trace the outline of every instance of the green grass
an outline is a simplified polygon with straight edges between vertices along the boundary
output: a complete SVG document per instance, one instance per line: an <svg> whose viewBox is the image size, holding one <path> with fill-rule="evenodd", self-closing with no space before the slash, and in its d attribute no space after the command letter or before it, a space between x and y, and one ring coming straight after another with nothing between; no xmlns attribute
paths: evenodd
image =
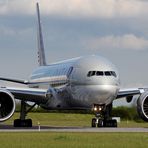
<svg viewBox="0 0 148 148"><path fill-rule="evenodd" d="M42 125L57 126L90 126L90 122L92 117L94 116L90 114L82 114L66 113L38 113L32 112L28 114L28 118L31 118L33 122L34 125L37 125L39 121L41 126ZM19 117L19 113L15 113L13 117L10 120L6 121L6 124L12 124L14 119L18 118Z"/></svg>
<svg viewBox="0 0 148 148"><path fill-rule="evenodd" d="M15 132L1 132L0 135L0 143L3 148L33 148L31 147L40 148L45 148L43 147L52 148L86 148L116 148L144 148L148 147L148 134L146 133L68 133L60 132L62 133L52 132L23 132L19 133ZM56 126L81 126L85 127L90 126L91 120L94 116L90 114L86 114L62 113L33 113L28 113L28 117L33 119L33 125L37 125L39 121L41 125ZM120 122L119 127L148 127L148 123L143 122L127 121L125 119L125 121ZM14 119L19 117L19 113L15 113L13 117L5 123L3 124L12 124Z"/></svg>
<svg viewBox="0 0 148 148"><path fill-rule="evenodd" d="M0 133L0 143L2 147L7 148L18 148L16 147L23 148L31 148L35 147L36 148L63 148L103 148L129 148L127 147L134 148L144 148L148 147L148 134L146 133L59 133L47 132L33 133L29 132L31 133Z"/></svg>
<svg viewBox="0 0 148 148"><path fill-rule="evenodd" d="M82 114L76 113L78 114L70 113L38 113L32 112L28 114L28 118L31 118L33 121L33 125L38 125L38 121L40 124L40 125L57 126L76 126L89 127L91 124L91 119L95 116L91 114ZM119 122L118 127L148 127L148 123L142 121L142 120L138 122L130 120L124 120L120 123ZM13 124L13 120L19 117L19 113L15 113L13 117L9 120L4 123L5 124Z"/></svg>

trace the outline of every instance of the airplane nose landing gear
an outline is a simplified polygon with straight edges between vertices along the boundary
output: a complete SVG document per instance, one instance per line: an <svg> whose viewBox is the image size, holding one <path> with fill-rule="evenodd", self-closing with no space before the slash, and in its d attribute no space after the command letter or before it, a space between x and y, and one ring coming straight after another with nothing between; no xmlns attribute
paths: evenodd
<svg viewBox="0 0 148 148"><path fill-rule="evenodd" d="M94 104L93 109L94 114L95 112L95 118L92 119L92 123L91 126L94 127L117 127L117 121L115 120L109 119L110 113L112 109L112 105L105 106L107 105L104 104Z"/></svg>

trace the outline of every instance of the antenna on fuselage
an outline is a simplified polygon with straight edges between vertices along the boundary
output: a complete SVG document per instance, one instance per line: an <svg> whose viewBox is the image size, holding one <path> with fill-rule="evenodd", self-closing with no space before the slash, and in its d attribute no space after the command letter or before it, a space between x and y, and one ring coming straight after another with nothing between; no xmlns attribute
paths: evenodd
<svg viewBox="0 0 148 148"><path fill-rule="evenodd" d="M45 54L44 50L44 46L42 32L41 23L40 18L40 14L39 5L40 4L36 3L37 14L38 20L38 29L37 34L38 48L38 60L39 66L45 66L46 64Z"/></svg>

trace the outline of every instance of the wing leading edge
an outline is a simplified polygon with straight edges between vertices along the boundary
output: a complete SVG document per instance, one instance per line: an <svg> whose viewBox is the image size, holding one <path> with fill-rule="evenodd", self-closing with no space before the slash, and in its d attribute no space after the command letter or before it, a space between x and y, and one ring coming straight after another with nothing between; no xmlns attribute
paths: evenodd
<svg viewBox="0 0 148 148"><path fill-rule="evenodd" d="M123 97L127 97L137 95L139 95L146 91L148 91L148 88L136 88L134 89L123 89L119 90L118 94L116 99L123 98Z"/></svg>
<svg viewBox="0 0 148 148"><path fill-rule="evenodd" d="M48 90L41 89L27 88L21 88L5 87L1 87L0 90L6 90L12 93L16 100L17 99L27 101L29 101L37 103L37 104L46 103L49 98L48 99L47 94L48 96L52 94L49 94Z"/></svg>
<svg viewBox="0 0 148 148"><path fill-rule="evenodd" d="M20 80L16 79L6 78L0 77L0 80L12 82L16 83L23 84L27 85L28 83L28 81L24 80Z"/></svg>

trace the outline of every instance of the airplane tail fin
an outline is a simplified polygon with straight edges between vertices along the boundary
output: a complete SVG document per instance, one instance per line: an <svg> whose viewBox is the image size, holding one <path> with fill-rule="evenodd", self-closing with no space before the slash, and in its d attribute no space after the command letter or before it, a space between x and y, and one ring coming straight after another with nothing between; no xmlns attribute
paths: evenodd
<svg viewBox="0 0 148 148"><path fill-rule="evenodd" d="M44 50L44 46L42 32L41 23L40 18L40 14L39 5L40 4L36 3L37 14L38 20L38 32L37 36L38 46L38 60L39 66L45 66L46 64L45 54Z"/></svg>

